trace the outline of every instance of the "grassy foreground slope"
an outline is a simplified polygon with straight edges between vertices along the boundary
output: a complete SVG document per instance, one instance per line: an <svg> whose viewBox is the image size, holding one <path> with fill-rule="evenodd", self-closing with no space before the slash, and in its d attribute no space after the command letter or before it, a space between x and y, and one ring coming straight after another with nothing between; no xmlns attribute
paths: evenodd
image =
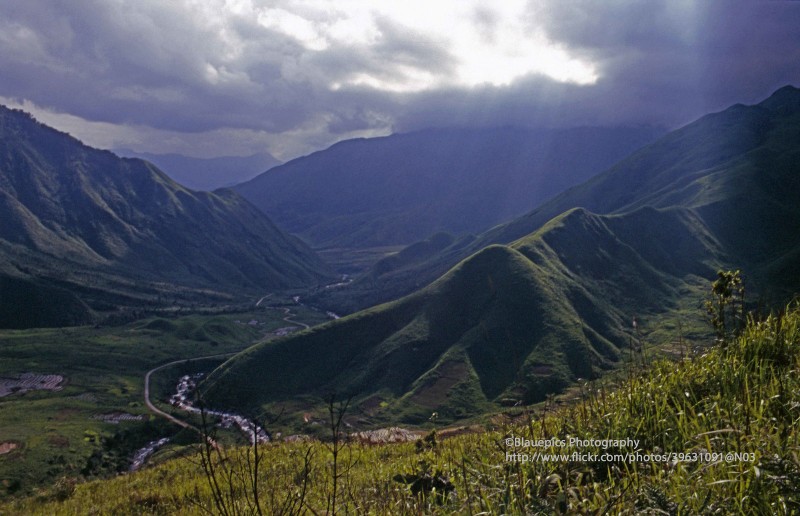
<svg viewBox="0 0 800 516"><path fill-rule="evenodd" d="M632 320L639 318L645 331L654 331L658 314L689 309L692 313L699 302L698 286L713 275L715 264L723 258L716 243L700 220L689 210L659 211L647 208L624 216L599 216L577 208L557 218L536 233L507 246L491 245L465 260L429 286L405 298L361 312L278 341L256 345L222 365L205 383L206 395L213 405L250 411L305 396L297 411L307 411L333 391L354 398L367 421L400 420L413 423L423 421L435 410L443 420L454 420L500 406L540 401L580 378L592 378L613 366L627 349L632 338L639 342ZM658 235L645 229L659 227Z"/></svg>
<svg viewBox="0 0 800 516"><path fill-rule="evenodd" d="M800 375L800 312L792 307L785 314L750 323L739 338L678 362L657 362L623 380L584 383L580 393L563 405L547 404L531 413L522 413L513 421L499 419L486 431L439 440L427 439L427 446L399 444L365 446L353 443L342 448L337 465L345 472L337 481L338 503L331 509L332 459L329 446L322 443L278 443L261 448L266 466L257 483L262 511L274 514L290 500L297 511L391 514L545 514L564 513L619 514L796 514L800 509ZM45 491L38 497L16 502L4 509L11 513L42 514L116 514L163 513L202 514L214 507L205 477L195 462L184 459L116 479ZM571 437L583 440L636 439L639 446L616 445L558 446L552 442L533 447L515 445L514 438L532 440L567 440ZM252 491L237 483L232 502L242 511L253 505ZM246 450L231 454L234 462L244 465ZM640 458L612 456L638 452ZM576 458L574 452L598 456ZM556 455L545 461L538 453Z"/></svg>

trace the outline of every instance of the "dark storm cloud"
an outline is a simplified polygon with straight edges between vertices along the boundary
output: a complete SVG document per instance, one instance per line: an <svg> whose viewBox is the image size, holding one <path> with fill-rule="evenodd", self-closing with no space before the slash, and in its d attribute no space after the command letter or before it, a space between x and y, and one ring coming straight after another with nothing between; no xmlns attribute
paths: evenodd
<svg viewBox="0 0 800 516"><path fill-rule="evenodd" d="M594 65L598 78L594 85L559 82L542 74L528 73L506 84L467 86L459 82L458 64L463 57L438 34L405 24L385 14L374 16L374 32L367 42L357 39L316 41L312 30L307 41L279 29L257 19L252 10L238 13L220 0L191 5L184 2L79 0L67 2L31 0L0 5L0 96L28 100L44 108L90 120L179 133L193 133L224 129L260 131L305 141L293 147L309 149L364 130L410 130L433 126L517 125L544 126L647 124L674 126L736 102L756 102L785 83L800 84L800 4L771 2L530 2L525 20L532 34L542 33L572 56ZM470 10L474 30L488 46L504 32L503 18L487 4L477 4ZM296 2L277 0L266 6L301 13L307 26L327 28L343 14ZM402 86L432 77L430 85L404 90Z"/></svg>
<svg viewBox="0 0 800 516"><path fill-rule="evenodd" d="M391 94L353 86L334 93L329 86L360 73L391 81L403 79L404 73L397 65L447 70L449 55L426 36L412 32L386 18L376 20L381 37L372 48L354 45L335 45L323 52L311 52L291 37L257 24L254 19L228 14L222 20L224 26L208 26L199 15L172 2L112 2L87 0L71 2L25 2L3 7L3 44L0 48L0 63L4 70L14 70L0 76L0 95L29 100L44 107L96 121L125 124L138 124L166 130L196 132L226 127L256 129L272 132L290 131L322 115L333 133L384 125L394 106ZM230 46L219 44L229 38Z"/></svg>
<svg viewBox="0 0 800 516"><path fill-rule="evenodd" d="M0 57L4 69L15 71L0 78L0 94L27 98L39 104L93 120L117 123L132 123L182 131L200 131L225 126L285 130L302 122L309 113L299 99L308 96L313 87L303 80L296 80L289 84L279 80L286 56L301 53L298 44L286 36L258 27L259 39L243 46L236 62L232 64L224 54L226 49L217 47L220 35L216 27L204 27L198 20L186 19L192 13L171 2L149 2L122 3L78 1L74 2L21 2L7 9L4 32L25 35L28 40L20 42L24 51L4 45ZM243 31L256 29L247 20L237 20L234 30Z"/></svg>
<svg viewBox="0 0 800 516"><path fill-rule="evenodd" d="M601 117L615 116L605 112L610 108L621 118L648 120L671 125L685 122L707 111L721 109L735 102L755 102L786 83L800 84L800 4L784 2L702 2L576 3L554 2L545 9L534 11L546 28L550 37L598 64L602 78L597 89L596 109Z"/></svg>
<svg viewBox="0 0 800 516"><path fill-rule="evenodd" d="M587 124L647 124L673 126L685 123L707 112L722 109L736 102L755 103L787 83L800 84L800 4L774 3L705 3L690 4L673 2L655 3L559 2L544 4L537 1L530 10L530 24L544 26L551 39L597 66L601 78L591 87L560 83L543 76L530 76L505 87L442 91L420 94L416 102L398 117L397 128L404 130L431 125L495 125L512 124L565 126Z"/></svg>

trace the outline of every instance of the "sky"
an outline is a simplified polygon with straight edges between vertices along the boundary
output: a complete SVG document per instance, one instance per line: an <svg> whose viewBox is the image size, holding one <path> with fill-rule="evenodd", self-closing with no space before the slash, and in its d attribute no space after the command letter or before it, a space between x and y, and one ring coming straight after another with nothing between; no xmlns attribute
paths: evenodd
<svg viewBox="0 0 800 516"><path fill-rule="evenodd" d="M129 148L140 152L177 153L199 157L251 154L266 151L285 161L349 138L377 136L435 127L490 127L514 125L534 127L649 125L672 129L735 103L755 104L786 83L800 86L800 2L775 2L500 0L494 2L465 0L24 0L0 0L0 103L32 112L38 119L99 148Z"/></svg>

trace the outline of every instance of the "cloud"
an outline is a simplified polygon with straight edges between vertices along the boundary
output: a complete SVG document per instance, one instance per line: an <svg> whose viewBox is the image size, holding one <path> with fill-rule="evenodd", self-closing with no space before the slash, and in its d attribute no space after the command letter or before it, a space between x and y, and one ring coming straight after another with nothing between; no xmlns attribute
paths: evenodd
<svg viewBox="0 0 800 516"><path fill-rule="evenodd" d="M708 111L721 109L736 102L756 102L786 83L800 84L800 33L796 29L800 20L800 5L789 2L729 2L567 3L553 1L537 12L549 34L572 52L596 63L604 79L596 103L621 109L627 118L651 119L669 125L684 123Z"/></svg>
<svg viewBox="0 0 800 516"><path fill-rule="evenodd" d="M747 3L538 1L512 0L491 4L469 1L274 0L119 0L76 0L69 2L31 0L0 5L0 94L10 102L29 106L90 143L104 146L108 140L149 152L166 145L188 154L231 154L231 146L248 153L265 149L285 159L346 138L434 126L521 125L544 126L646 123L673 126L735 102L755 102L785 83L800 83L800 5L779 2Z"/></svg>

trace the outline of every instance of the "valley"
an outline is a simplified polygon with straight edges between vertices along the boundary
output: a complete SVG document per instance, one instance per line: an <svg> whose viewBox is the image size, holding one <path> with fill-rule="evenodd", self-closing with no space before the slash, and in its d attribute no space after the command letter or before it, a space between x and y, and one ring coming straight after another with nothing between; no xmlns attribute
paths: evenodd
<svg viewBox="0 0 800 516"><path fill-rule="evenodd" d="M713 436L722 427L700 424L699 406L749 440L734 452L753 454L773 477L781 470L766 458L778 447L771 439L760 448L752 424L796 442L796 418L783 386L795 354L800 236L798 161L800 154L800 90L787 85L757 104L732 106L662 135L590 128L578 131L440 130L347 141L274 168L234 188L205 193L183 188L150 163L93 149L16 111L0 109L0 258L0 484L10 504L57 503L61 488L75 504L99 482L137 465L133 479L171 476L184 490L210 472L186 469L200 453L228 454L219 467L251 467L262 453L275 458L267 492L312 511L325 506L328 474L336 491L340 476L318 460L342 446L381 465L359 470L351 486L369 487L425 512L487 509L468 489L502 486L522 503L553 509L568 483L584 497L569 503L598 510L613 502L575 478L576 474L616 489L630 489L631 472L565 463L567 471L537 464L525 469L488 452L511 433L542 437L626 431L638 435L649 452L681 447L660 424L673 416L648 413L648 391L687 418L674 422L695 453L730 452L733 440ZM782 409L755 408L732 377L753 372L764 396L779 397ZM352 495L341 508L390 511L373 497ZM505 462L506 470L538 484L538 496L492 472ZM694 387L675 398L680 369L704 371ZM733 352L732 371L717 379L703 364L728 357ZM167 500L160 490L157 505L181 511L197 493ZM733 473L712 471L706 481L727 483ZM630 420L603 423L610 406ZM793 501L776 480L762 488ZM714 401L714 385L728 386L729 399ZM725 269L747 288L722 285ZM706 475L705 470L674 466L679 475ZM285 479L294 476L315 487L308 492ZM648 485L661 474L642 466ZM745 507L742 485L731 507ZM752 468L735 473L755 485ZM552 182L554 166L571 170ZM797 462L785 456L785 468L795 474ZM649 415L632 427L637 410Z"/></svg>
<svg viewBox="0 0 800 516"><path fill-rule="evenodd" d="M331 1L173 0L61 1L0 1L0 516L283 515L800 515L800 2L604 2L541 0Z"/></svg>
<svg viewBox="0 0 800 516"><path fill-rule="evenodd" d="M276 411L292 400L304 400L286 414L299 425L299 414L324 408L325 393L336 392L364 408L362 424L401 422L420 425L435 410L443 422L452 422L511 405L539 402L583 378L596 378L624 363L628 343L660 350L673 348L678 340L704 338L703 306L707 285L719 269L744 268L752 306L772 306L788 301L797 290L795 274L776 274L775 263L794 263L799 242L800 212L788 199L800 198L792 157L798 152L799 89L786 86L758 105L734 107L706 116L657 140L584 184L571 188L528 214L472 238L458 239L442 232L376 261L371 269L340 288L310 294L308 302L351 315L278 342L257 345L218 368L204 383L213 403L251 411ZM270 371L258 385L248 381L256 372ZM308 354L318 359L310 363L299 358ZM370 307L359 311L359 301Z"/></svg>
<svg viewBox="0 0 800 516"><path fill-rule="evenodd" d="M37 390L11 387L9 395L3 397L0 415L0 443L4 444L4 453L0 468L4 496L30 493L65 476L102 477L127 471L133 453L150 441L170 436L177 450L198 439L194 430L179 430L198 423L183 411L172 409L167 402L183 372L207 371L226 357L259 340L275 338L276 331L287 326L285 310L309 324L317 324L328 316L302 307L294 307L288 299L288 306L210 316L192 315L173 319L151 318L117 327L19 330L0 330L0 378L33 378L32 371L45 380L52 378L55 390ZM175 453L166 449L159 452L165 458Z"/></svg>
<svg viewBox="0 0 800 516"><path fill-rule="evenodd" d="M535 407L514 409L469 432L447 432L432 422L428 432L414 441L377 445L354 440L342 441L337 464L346 470L336 483L345 495L336 508L389 514L407 507L433 514L469 513L499 507L508 512L545 511L568 504L586 511L635 507L646 512L678 507L690 512L703 512L710 504L723 513L790 514L799 502L792 479L800 470L796 457L784 457L785 450L797 448L796 413L782 410L797 403L797 375L790 371L798 365L799 319L795 308L780 317L771 317L749 327L725 347L685 354L678 360L649 362L642 370L596 381L584 381L568 397ZM87 508L114 513L157 512L199 514L231 505L216 505L195 460L189 457L163 461L154 467L108 480L71 484L62 482L35 498L9 500L3 507L13 513L36 514L82 512ZM268 467L256 484L236 484L237 488L253 488L232 499L244 504L248 493L258 493L260 509L273 514L290 503L300 511L321 511L331 502L331 465L337 463L329 442L289 440L257 449L232 447L218 464L228 471L247 471L257 453ZM635 472L626 469L626 461L616 458L633 449L602 446L608 437L637 443L642 455L684 457L642 464ZM568 428L570 440L600 444L560 447L558 428ZM612 457L611 462L570 460L575 453ZM749 396L739 394L741 378L748 378ZM731 432L745 413L750 414L749 424ZM537 454L565 458L552 461L531 460ZM780 401L764 405L763 400L780 394ZM730 482L730 478L743 478L747 482ZM526 448L524 442L543 443ZM399 430L384 435L403 435Z"/></svg>

